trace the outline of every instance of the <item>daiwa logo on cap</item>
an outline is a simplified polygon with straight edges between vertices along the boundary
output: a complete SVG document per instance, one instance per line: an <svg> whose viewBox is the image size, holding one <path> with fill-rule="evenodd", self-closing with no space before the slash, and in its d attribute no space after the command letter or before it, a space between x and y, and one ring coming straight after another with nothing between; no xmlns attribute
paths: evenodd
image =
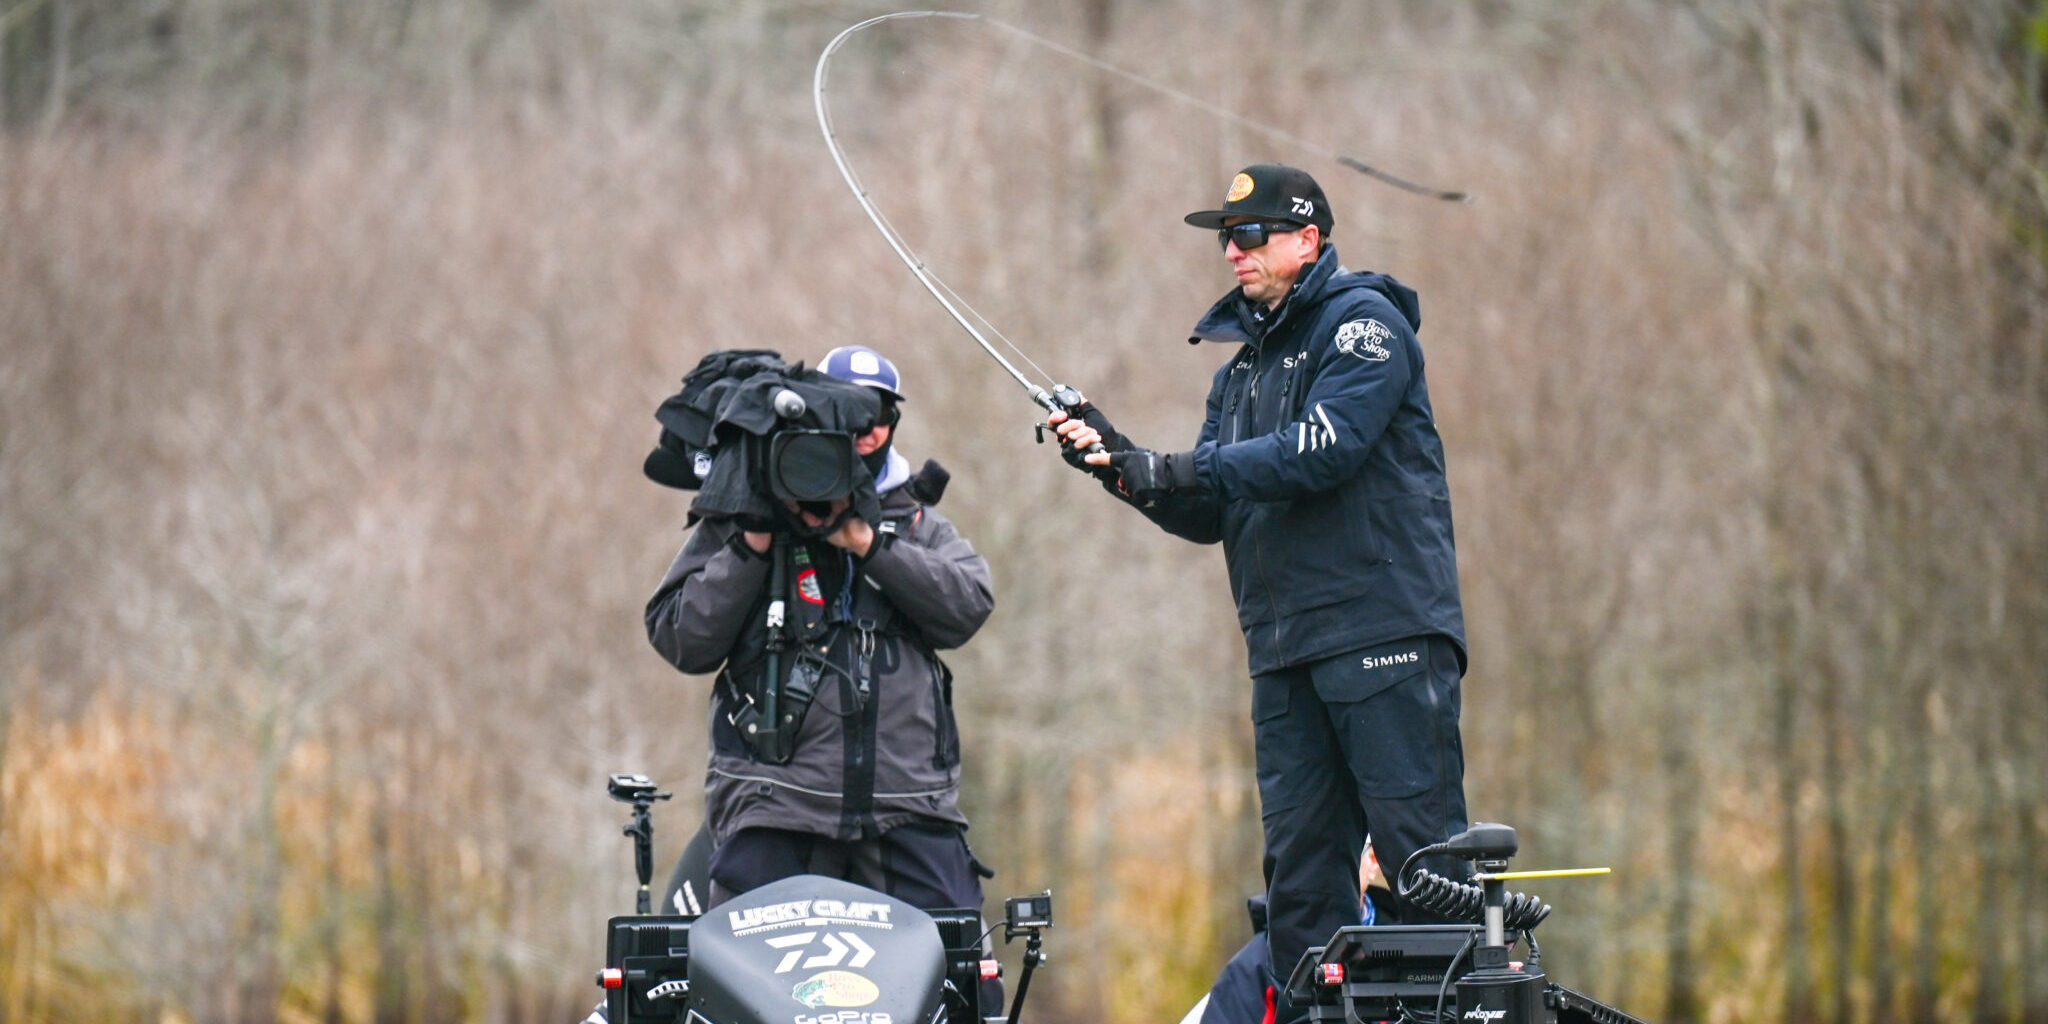
<svg viewBox="0 0 2048 1024"><path fill-rule="evenodd" d="M1254 181L1249 174L1240 172L1234 179L1226 196L1226 202L1236 202L1250 195L1254 189Z"/></svg>

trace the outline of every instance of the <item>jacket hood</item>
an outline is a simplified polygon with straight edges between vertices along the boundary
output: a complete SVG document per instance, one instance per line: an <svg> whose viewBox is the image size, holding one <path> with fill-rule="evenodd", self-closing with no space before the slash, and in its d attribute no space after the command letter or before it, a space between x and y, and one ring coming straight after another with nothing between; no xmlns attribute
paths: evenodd
<svg viewBox="0 0 2048 1024"><path fill-rule="evenodd" d="M1340 266L1337 277L1332 284L1333 289L1347 287L1364 287L1381 293L1407 321L1412 331L1419 331L1421 320L1418 294L1391 276L1383 273L1369 271L1347 272Z"/></svg>

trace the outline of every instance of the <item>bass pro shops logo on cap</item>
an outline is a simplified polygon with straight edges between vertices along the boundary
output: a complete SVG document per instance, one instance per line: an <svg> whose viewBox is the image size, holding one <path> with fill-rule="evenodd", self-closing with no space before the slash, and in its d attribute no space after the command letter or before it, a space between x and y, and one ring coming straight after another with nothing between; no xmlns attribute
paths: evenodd
<svg viewBox="0 0 2048 1024"><path fill-rule="evenodd" d="M1237 202L1249 196L1254 189L1255 183L1249 174L1240 172L1234 179L1226 196L1226 202Z"/></svg>

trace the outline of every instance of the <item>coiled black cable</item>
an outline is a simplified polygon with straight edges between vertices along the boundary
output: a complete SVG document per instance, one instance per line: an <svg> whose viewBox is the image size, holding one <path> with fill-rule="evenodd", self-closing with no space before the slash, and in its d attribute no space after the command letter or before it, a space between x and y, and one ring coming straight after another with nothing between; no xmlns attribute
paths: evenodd
<svg viewBox="0 0 2048 1024"><path fill-rule="evenodd" d="M1398 877L1398 894L1411 904L1456 920L1471 923L1484 923L1484 890L1480 885L1458 881L1438 874L1416 864L1420 858L1449 852L1448 844L1438 844L1416 850L1405 860ZM1511 891L1503 894L1504 927L1525 933L1537 926L1550 914L1552 907L1535 897Z"/></svg>

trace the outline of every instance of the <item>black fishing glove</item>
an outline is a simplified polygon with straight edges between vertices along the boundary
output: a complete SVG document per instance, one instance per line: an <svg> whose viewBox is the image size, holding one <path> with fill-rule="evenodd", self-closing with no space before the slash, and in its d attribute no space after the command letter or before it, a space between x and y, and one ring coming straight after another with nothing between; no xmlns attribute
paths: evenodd
<svg viewBox="0 0 2048 1024"><path fill-rule="evenodd" d="M1193 487L1197 482L1193 451L1164 454L1141 448L1131 448L1111 455L1111 466L1119 472L1118 488L1135 504L1142 507L1150 506L1176 489Z"/></svg>
<svg viewBox="0 0 2048 1024"><path fill-rule="evenodd" d="M1133 446L1091 402L1085 402L1068 411L1069 418L1080 421L1100 434L1102 447L1110 453L1132 450ZM1087 451L1069 443L1062 437L1060 445L1061 456L1070 465L1094 476L1107 485L1116 485L1119 475L1115 467L1091 465L1084 461Z"/></svg>

